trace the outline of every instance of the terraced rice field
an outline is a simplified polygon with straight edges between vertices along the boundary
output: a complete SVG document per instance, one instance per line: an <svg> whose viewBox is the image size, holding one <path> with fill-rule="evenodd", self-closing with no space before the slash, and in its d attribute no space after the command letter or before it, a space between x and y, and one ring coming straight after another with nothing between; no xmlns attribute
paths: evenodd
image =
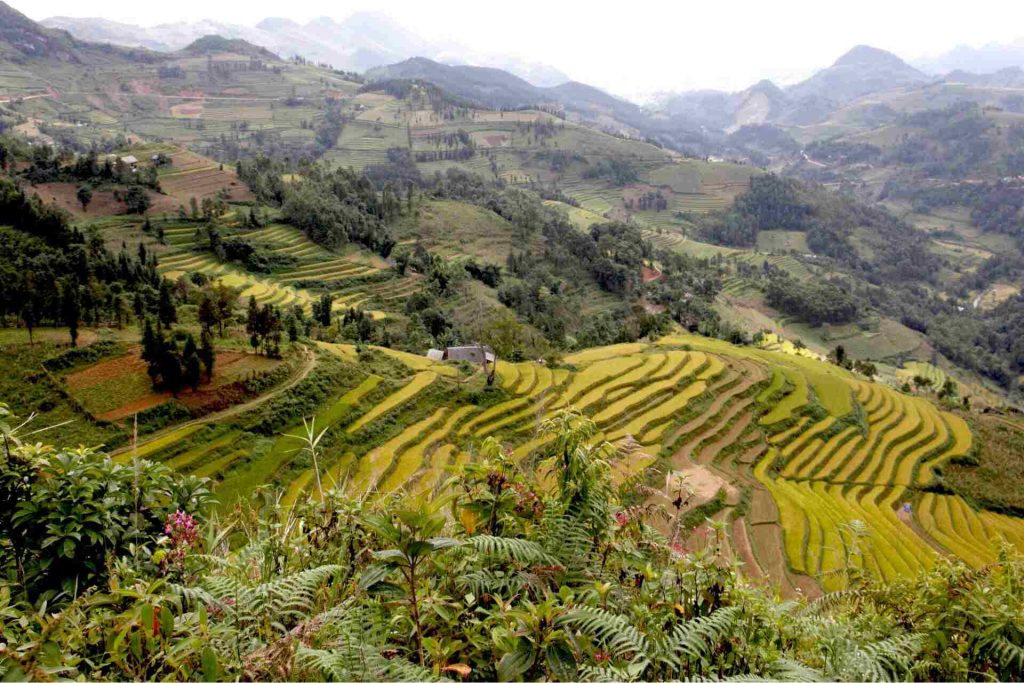
<svg viewBox="0 0 1024 683"><path fill-rule="evenodd" d="M368 258L335 254L309 240L301 231L286 225L272 225L256 230L228 229L225 237L239 237L276 255L292 261L294 265L269 274L251 273L232 263L220 262L209 251L191 251L192 245L204 239L194 224L187 223L166 228L165 237L172 250L161 256L159 267L162 273L172 279L194 272L201 272L238 290L243 298L255 297L258 303L289 307L297 304L308 311L323 291L332 294L335 309L358 307L373 311L386 310L392 306L397 306L421 287L415 276L397 277Z"/></svg>
<svg viewBox="0 0 1024 683"><path fill-rule="evenodd" d="M893 581L932 566L942 555L958 556L977 567L997 559L999 542L1024 548L1024 521L972 508L962 498L925 491L941 464L971 450L971 432L960 416L941 410L928 400L860 379L835 366L811 358L684 335L647 343L621 344L568 355L556 368L533 362L499 362L496 372L503 394L479 405L457 388L466 377L415 355L384 351L406 368L406 379L370 380L344 396L322 417L336 439L321 457L321 476L356 495L398 491L429 497L449 475L452 465L474 458L483 439L491 436L510 447L513 460L536 469L552 439L538 429L543 419L568 406L588 415L599 431L593 442L607 440L618 448L614 477L642 476L655 493L649 502L663 504L669 516L662 530L672 540L691 545L710 533L708 525L686 526L676 510L720 500L713 517L724 524L728 557L741 558L750 577L776 582L785 593L842 589L859 572ZM184 470L209 474L228 467L222 486L233 500L265 482L278 485L286 505L314 493L315 472L278 440L241 465L236 431L185 434L198 444L185 450L168 441L145 452ZM359 356L350 347L324 345L347 363L359 364ZM677 509L672 500L689 501Z"/></svg>
<svg viewBox="0 0 1024 683"><path fill-rule="evenodd" d="M159 179L162 190L186 206L193 196L198 202L204 198L217 196L222 191L227 193L229 201L251 201L253 197L247 186L237 178L233 170L191 152L180 150L171 154L171 164L160 171Z"/></svg>

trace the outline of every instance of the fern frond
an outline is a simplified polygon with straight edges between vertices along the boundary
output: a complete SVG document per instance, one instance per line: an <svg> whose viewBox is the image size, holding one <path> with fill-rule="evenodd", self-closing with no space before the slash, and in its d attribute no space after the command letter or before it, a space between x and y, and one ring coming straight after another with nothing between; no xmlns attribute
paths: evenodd
<svg viewBox="0 0 1024 683"><path fill-rule="evenodd" d="M1001 665L1011 670L1024 671L1024 648L1001 635L998 635L994 637L995 642L990 646Z"/></svg>
<svg viewBox="0 0 1024 683"><path fill-rule="evenodd" d="M783 658L772 663L767 677L772 680L784 681L788 681L796 683L810 683L825 680L825 676L821 672L811 668L793 659Z"/></svg>
<svg viewBox="0 0 1024 683"><path fill-rule="evenodd" d="M741 609L735 605L720 609L707 616L695 618L681 623L676 626L669 637L667 654L669 659L675 663L691 662L704 664L709 662L714 648L733 633L741 615Z"/></svg>
<svg viewBox="0 0 1024 683"><path fill-rule="evenodd" d="M645 667L649 662L649 645L646 636L641 632L625 617L613 614L597 607L581 606L570 611L558 619L559 625L570 627L588 635L600 643L616 659L630 659L632 664Z"/></svg>
<svg viewBox="0 0 1024 683"><path fill-rule="evenodd" d="M527 585L527 579L520 572L509 572L484 569L464 573L458 577L457 582L460 588L467 590L477 596L488 594L506 597L519 593Z"/></svg>
<svg viewBox="0 0 1024 683"><path fill-rule="evenodd" d="M169 590L180 599L182 606L188 608L193 608L201 604L206 605L210 605L216 603L217 599L208 591L198 586L194 587L177 584L169 584Z"/></svg>
<svg viewBox="0 0 1024 683"><path fill-rule="evenodd" d="M300 647L295 654L296 662L301 668L316 673L320 679L334 681L356 681L377 680L400 681L439 681L448 680L435 676L430 670L398 657L389 659L371 648L357 645L343 652L330 651Z"/></svg>
<svg viewBox="0 0 1024 683"><path fill-rule="evenodd" d="M900 635L854 648L854 650L845 662L844 671L839 672L843 678L877 681L890 680L899 678L901 673L908 671L912 667L915 658L923 644L923 638L919 635Z"/></svg>
<svg viewBox="0 0 1024 683"><path fill-rule="evenodd" d="M485 535L478 535L466 539L465 544L475 549L478 553L498 560L515 562L521 564L557 564L557 560L548 553L540 544L524 539Z"/></svg>
<svg viewBox="0 0 1024 683"><path fill-rule="evenodd" d="M557 559L558 563L571 570L582 570L591 566L590 558L593 548L593 540L585 529L572 516L551 514L544 521L544 532L542 536L546 551Z"/></svg>

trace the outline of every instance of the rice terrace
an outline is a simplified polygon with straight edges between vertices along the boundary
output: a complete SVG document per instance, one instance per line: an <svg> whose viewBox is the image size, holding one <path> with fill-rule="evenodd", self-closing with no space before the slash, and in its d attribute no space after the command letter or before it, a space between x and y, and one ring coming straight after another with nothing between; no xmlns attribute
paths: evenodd
<svg viewBox="0 0 1024 683"><path fill-rule="evenodd" d="M471 3L453 12L419 12L392 2L336 20L322 0L301 0L282 17L258 17L256 5L70 7L61 0L0 0L0 680L353 681L1024 681L1024 43L964 16L967 12L1019 27L1023 12L984 0L970 8L865 5L836 23L781 7L702 8L719 31L689 31L694 8L647 2L622 12L526 2L496 19ZM900 55L859 42L894 43Z"/></svg>

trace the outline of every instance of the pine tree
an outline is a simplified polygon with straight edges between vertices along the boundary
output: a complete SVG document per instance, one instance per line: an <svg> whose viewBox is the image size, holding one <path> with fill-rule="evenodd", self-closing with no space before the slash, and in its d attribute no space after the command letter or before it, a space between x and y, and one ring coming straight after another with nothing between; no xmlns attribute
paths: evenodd
<svg viewBox="0 0 1024 683"><path fill-rule="evenodd" d="M259 328L259 310L256 301L254 297L250 297L247 312L246 332L250 335L250 344L253 348L254 352L258 352L260 343Z"/></svg>
<svg viewBox="0 0 1024 683"><path fill-rule="evenodd" d="M331 295L328 292L321 295L319 303L314 312L315 317L322 327L329 327L331 324L332 312L333 304Z"/></svg>
<svg viewBox="0 0 1024 683"><path fill-rule="evenodd" d="M77 283L72 278L65 283L62 302L63 316L68 326L70 339L72 347L77 347L77 342L81 310L81 302L80 295Z"/></svg>
<svg viewBox="0 0 1024 683"><path fill-rule="evenodd" d="M142 347L141 358L145 361L152 363L159 355L155 345L156 339L151 320L146 317L142 337Z"/></svg>
<svg viewBox="0 0 1024 683"><path fill-rule="evenodd" d="M177 320L177 313L172 294L171 283L167 280L163 280L160 285L159 291L158 308L158 318L162 325L169 327L173 325Z"/></svg>
<svg viewBox="0 0 1024 683"><path fill-rule="evenodd" d="M218 321L217 307L213 299L212 293L205 288L200 294L200 300L197 313L198 320L204 332L210 330Z"/></svg>
<svg viewBox="0 0 1024 683"><path fill-rule="evenodd" d="M200 347L198 353L200 359L204 367L208 381L211 381L216 358L216 354L214 349L212 332L209 328L202 330L200 341Z"/></svg>
<svg viewBox="0 0 1024 683"><path fill-rule="evenodd" d="M182 354L181 367L182 365L182 376L183 382L191 387L193 391L197 390L201 376L201 362L193 336L190 334L187 338Z"/></svg>
<svg viewBox="0 0 1024 683"><path fill-rule="evenodd" d="M291 342L296 342L299 336L299 323L294 314L292 313L288 313L285 319L285 325L290 343Z"/></svg>
<svg viewBox="0 0 1024 683"><path fill-rule="evenodd" d="M176 397L182 386L183 372L182 364L174 342L170 342L166 347L162 356L160 366L160 372L161 382L165 389L171 391Z"/></svg>

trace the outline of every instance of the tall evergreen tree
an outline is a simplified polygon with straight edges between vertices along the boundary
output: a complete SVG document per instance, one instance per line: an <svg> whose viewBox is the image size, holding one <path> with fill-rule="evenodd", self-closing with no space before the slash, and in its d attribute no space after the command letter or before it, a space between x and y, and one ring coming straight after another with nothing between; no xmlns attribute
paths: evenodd
<svg viewBox="0 0 1024 683"><path fill-rule="evenodd" d="M69 278L65 281L62 293L62 314L69 329L70 342L72 347L76 347L79 330L79 325L81 313L81 301L78 284L73 278Z"/></svg>
<svg viewBox="0 0 1024 683"><path fill-rule="evenodd" d="M190 334L187 338L182 354L181 364L182 368L182 377L183 383L191 387L194 391L198 389L201 376L201 362L193 335Z"/></svg>
<svg viewBox="0 0 1024 683"><path fill-rule="evenodd" d="M161 324L166 327L170 327L177 322L177 313L170 281L164 280L160 283L158 303L158 317Z"/></svg>
<svg viewBox="0 0 1024 683"><path fill-rule="evenodd" d="M211 330L207 328L202 330L200 340L200 347L198 353L199 357L203 364L208 381L212 379L213 371L216 359L216 355L213 343L213 335Z"/></svg>

